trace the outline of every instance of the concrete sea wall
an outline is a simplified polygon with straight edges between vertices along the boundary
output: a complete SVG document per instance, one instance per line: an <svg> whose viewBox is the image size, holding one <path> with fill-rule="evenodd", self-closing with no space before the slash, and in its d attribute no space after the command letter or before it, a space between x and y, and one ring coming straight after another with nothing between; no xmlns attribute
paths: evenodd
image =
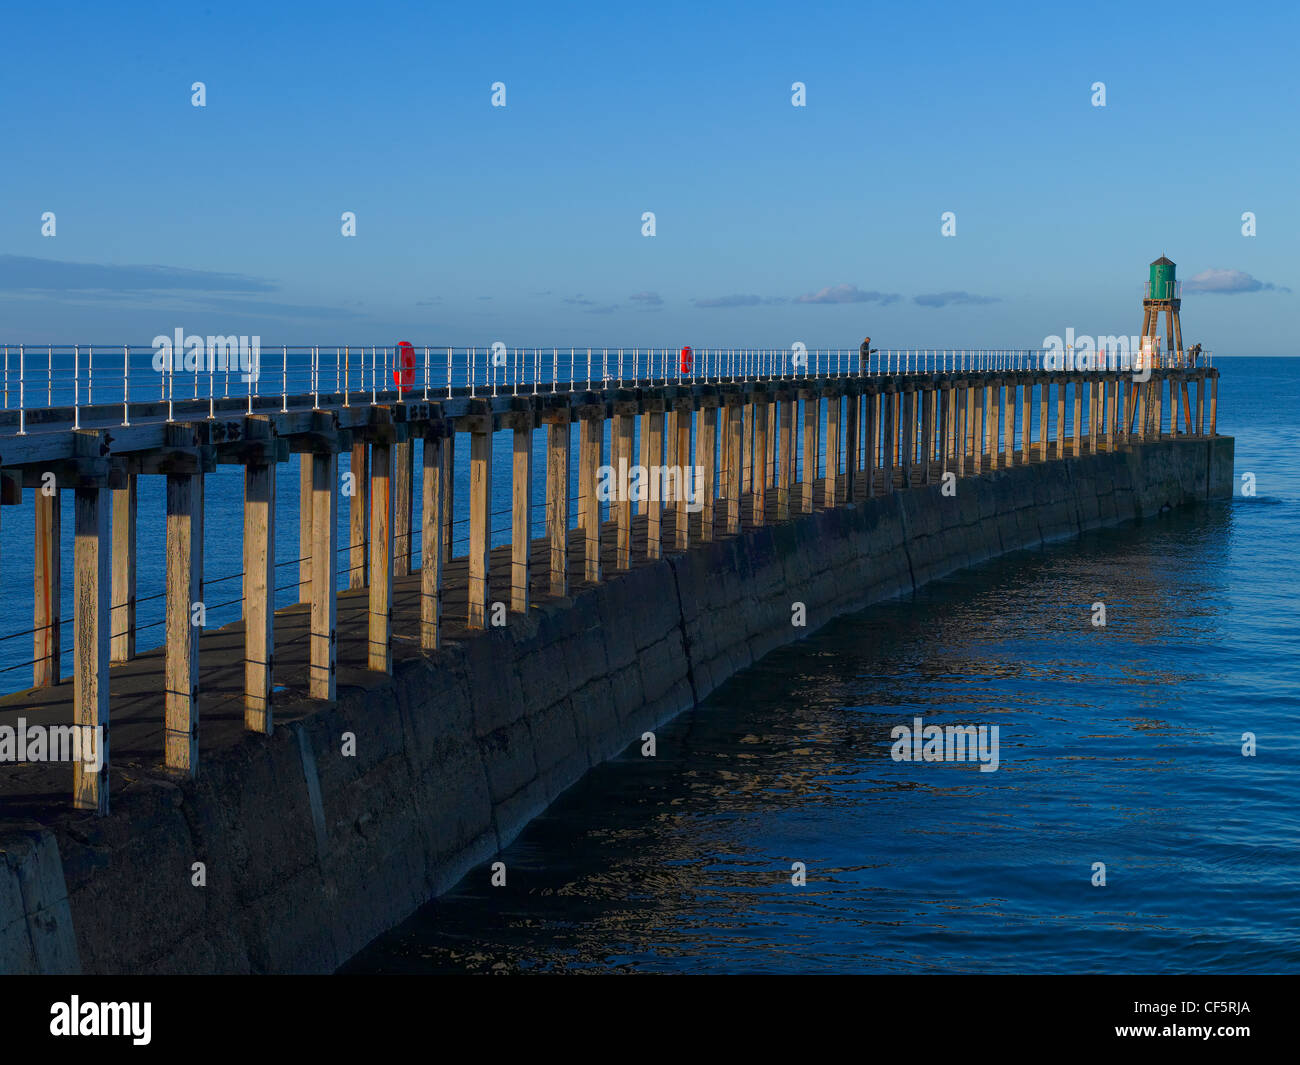
<svg viewBox="0 0 1300 1065"><path fill-rule="evenodd" d="M583 589L428 658L404 661L366 688L340 686L337 704L207 757L199 780L181 783L158 776L135 781L104 819L74 818L0 833L0 972L328 972L512 841L526 824L587 770L699 700L769 651L850 612L990 557L1232 492L1233 440L1156 441L1123 451L1013 468L957 481L956 496L944 497L938 484L809 515L692 549ZM807 628L791 627L791 603L805 603ZM190 886L194 862L205 863L206 887ZM341 755L345 733L355 735L355 758Z"/></svg>

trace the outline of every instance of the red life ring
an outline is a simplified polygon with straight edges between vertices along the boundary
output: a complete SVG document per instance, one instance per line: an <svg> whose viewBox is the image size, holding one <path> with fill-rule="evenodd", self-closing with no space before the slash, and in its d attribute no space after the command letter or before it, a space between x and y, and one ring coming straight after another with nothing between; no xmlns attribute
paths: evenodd
<svg viewBox="0 0 1300 1065"><path fill-rule="evenodd" d="M688 375L692 372L693 362L693 354L691 346L685 346L681 349L680 356L680 371L682 375Z"/></svg>
<svg viewBox="0 0 1300 1065"><path fill-rule="evenodd" d="M415 377L416 355L413 345L406 341L398 343L397 360L397 366L394 370L394 379L398 392L404 392L414 385Z"/></svg>

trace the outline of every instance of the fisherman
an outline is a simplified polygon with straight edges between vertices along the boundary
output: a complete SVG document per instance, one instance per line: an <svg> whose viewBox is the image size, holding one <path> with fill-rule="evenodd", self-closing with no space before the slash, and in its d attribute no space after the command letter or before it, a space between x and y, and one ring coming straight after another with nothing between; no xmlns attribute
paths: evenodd
<svg viewBox="0 0 1300 1065"><path fill-rule="evenodd" d="M877 350L870 347L871 339L868 335L862 343L860 347L860 369L862 373L866 373L868 369L869 356Z"/></svg>

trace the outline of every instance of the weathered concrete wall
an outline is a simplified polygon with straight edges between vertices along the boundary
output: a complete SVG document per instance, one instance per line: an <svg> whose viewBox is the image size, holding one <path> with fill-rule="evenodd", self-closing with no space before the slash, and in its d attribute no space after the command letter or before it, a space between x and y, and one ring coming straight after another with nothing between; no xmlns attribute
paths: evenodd
<svg viewBox="0 0 1300 1065"><path fill-rule="evenodd" d="M116 798L112 817L0 841L0 971L177 972L329 971L513 840L526 823L587 770L705 696L734 672L836 617L993 556L1231 491L1233 440L1167 441L1116 453L1017 468L959 481L955 497L943 497L938 485L798 518L641 567L424 659L406 661L368 688L341 688L337 705L206 759L200 780L182 785L159 778L138 780ZM207 887L189 887L194 861L207 865ZM806 604L808 627L791 627L791 603ZM342 735L356 736L356 757L341 757Z"/></svg>

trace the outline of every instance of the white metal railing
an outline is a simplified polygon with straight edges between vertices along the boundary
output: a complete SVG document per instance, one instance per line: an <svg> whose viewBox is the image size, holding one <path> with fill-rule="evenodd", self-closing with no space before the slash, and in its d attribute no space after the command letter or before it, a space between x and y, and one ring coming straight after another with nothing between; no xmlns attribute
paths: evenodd
<svg viewBox="0 0 1300 1065"><path fill-rule="evenodd" d="M1099 354L1045 349L873 349L865 360L855 348L697 348L684 360L681 349L662 347L551 347L539 348L416 346L275 346L244 351L202 349L167 359L145 346L0 344L3 367L3 410L0 414L0 434L27 431L29 413L51 408L69 408L74 426L130 424L133 416L173 419L176 403L186 403L187 418L192 418L194 401L207 404L207 416L215 416L218 401L226 411L246 400L248 410L266 409L268 399L279 399L280 409L437 399L458 395L493 396L624 386L915 374L1107 370L1119 372L1212 365L1211 353L1110 351Z"/></svg>

